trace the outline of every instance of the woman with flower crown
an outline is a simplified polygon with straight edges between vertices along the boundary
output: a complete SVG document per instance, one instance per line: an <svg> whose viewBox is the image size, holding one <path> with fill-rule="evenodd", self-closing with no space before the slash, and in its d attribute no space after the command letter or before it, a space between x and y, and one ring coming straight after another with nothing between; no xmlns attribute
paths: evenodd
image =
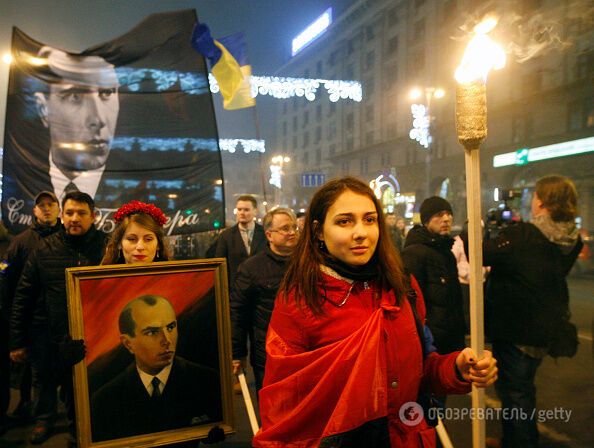
<svg viewBox="0 0 594 448"><path fill-rule="evenodd" d="M119 208L114 215L114 219L117 225L112 233L103 258L101 264L120 264L149 263L155 261L167 261L172 258L166 241L163 227L167 219L161 210L154 205L134 200Z"/></svg>

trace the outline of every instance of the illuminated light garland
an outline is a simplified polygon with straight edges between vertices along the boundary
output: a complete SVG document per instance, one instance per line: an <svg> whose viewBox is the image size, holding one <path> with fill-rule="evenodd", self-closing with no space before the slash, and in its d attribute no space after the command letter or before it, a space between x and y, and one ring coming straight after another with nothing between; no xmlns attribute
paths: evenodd
<svg viewBox="0 0 594 448"><path fill-rule="evenodd" d="M219 139L219 145L221 150L230 152L231 153L235 153L238 144L240 144L243 148L244 153L256 152L265 153L265 140L247 139Z"/></svg>
<svg viewBox="0 0 594 448"><path fill-rule="evenodd" d="M323 85L328 93L331 102L336 102L341 99L350 99L357 102L361 101L363 96L361 83L356 81L332 80L301 78L278 77L264 76L251 76L251 96L254 98L260 95L267 95L279 99L287 99L293 97L304 97L309 101L314 101L320 85ZM209 75L210 92L215 93L221 92L216 80L212 74Z"/></svg>
<svg viewBox="0 0 594 448"><path fill-rule="evenodd" d="M432 138L429 132L430 123L430 119L427 113L427 108L422 104L411 104L411 110L413 118L413 129L410 130L409 137L413 140L418 141L421 146L428 148L431 143Z"/></svg>

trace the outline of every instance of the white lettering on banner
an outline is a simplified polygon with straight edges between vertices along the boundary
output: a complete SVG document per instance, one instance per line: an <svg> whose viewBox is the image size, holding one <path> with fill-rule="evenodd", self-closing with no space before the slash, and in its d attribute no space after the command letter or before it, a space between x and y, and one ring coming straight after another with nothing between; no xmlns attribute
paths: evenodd
<svg viewBox="0 0 594 448"><path fill-rule="evenodd" d="M197 225L200 221L200 217L194 213L188 215L178 209L173 218L167 216L167 221L164 227L167 231L167 236L170 236L176 228L180 228L186 226ZM97 214L96 221L95 221L97 228L107 233L111 233L115 228L116 224L113 218L113 214L118 210L115 208L97 208L96 210Z"/></svg>
<svg viewBox="0 0 594 448"><path fill-rule="evenodd" d="M11 224L30 225L33 221L33 215L20 213L25 204L24 200L12 197L7 200L6 207L8 212L7 215L8 220ZM167 231L167 235L170 236L176 228L181 228L185 226L192 226L200 223L200 217L194 213L189 215L179 210L177 210L173 218L167 216L167 221L164 227ZM106 233L112 233L116 225L113 215L117 210L117 208L96 208L96 215L95 224L98 229Z"/></svg>
<svg viewBox="0 0 594 448"><path fill-rule="evenodd" d="M25 203L24 200L12 197L8 199L6 206L8 211L8 219L11 224L15 224L30 225L32 222L32 216L27 214L22 214L20 211L23 207Z"/></svg>

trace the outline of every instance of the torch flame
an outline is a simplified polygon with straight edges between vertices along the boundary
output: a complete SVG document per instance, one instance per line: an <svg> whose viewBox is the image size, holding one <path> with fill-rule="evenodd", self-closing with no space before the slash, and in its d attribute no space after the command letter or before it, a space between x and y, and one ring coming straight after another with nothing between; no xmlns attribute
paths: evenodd
<svg viewBox="0 0 594 448"><path fill-rule="evenodd" d="M456 69L455 78L459 83L467 83L479 80L486 81L488 72L493 69L496 70L503 68L506 62L506 56L504 50L487 35L497 25L497 19L493 17L489 17L474 27L475 35L466 48L460 66Z"/></svg>

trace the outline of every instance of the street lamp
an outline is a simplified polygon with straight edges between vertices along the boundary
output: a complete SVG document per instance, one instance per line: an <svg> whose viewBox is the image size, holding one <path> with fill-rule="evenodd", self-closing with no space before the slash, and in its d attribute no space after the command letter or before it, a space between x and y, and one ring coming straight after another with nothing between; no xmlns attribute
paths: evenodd
<svg viewBox="0 0 594 448"><path fill-rule="evenodd" d="M411 101L418 101L425 95L425 104L421 104L415 103L411 105L411 110L413 117L413 127L409 134L410 138L417 141L427 149L425 165L426 171L426 198L431 195L430 187L431 183L431 165L432 159L431 144L432 140L431 131L431 125L434 118L431 114L431 105L432 99L440 99L445 96L445 92L442 88L430 87L419 88L415 86L409 93L409 97Z"/></svg>
<svg viewBox="0 0 594 448"><path fill-rule="evenodd" d="M270 170L271 174L270 176L269 183L277 188L275 191L275 203L280 205L281 200L282 178L283 174L284 176L283 166L291 161L290 157L281 155L277 155L271 159Z"/></svg>

